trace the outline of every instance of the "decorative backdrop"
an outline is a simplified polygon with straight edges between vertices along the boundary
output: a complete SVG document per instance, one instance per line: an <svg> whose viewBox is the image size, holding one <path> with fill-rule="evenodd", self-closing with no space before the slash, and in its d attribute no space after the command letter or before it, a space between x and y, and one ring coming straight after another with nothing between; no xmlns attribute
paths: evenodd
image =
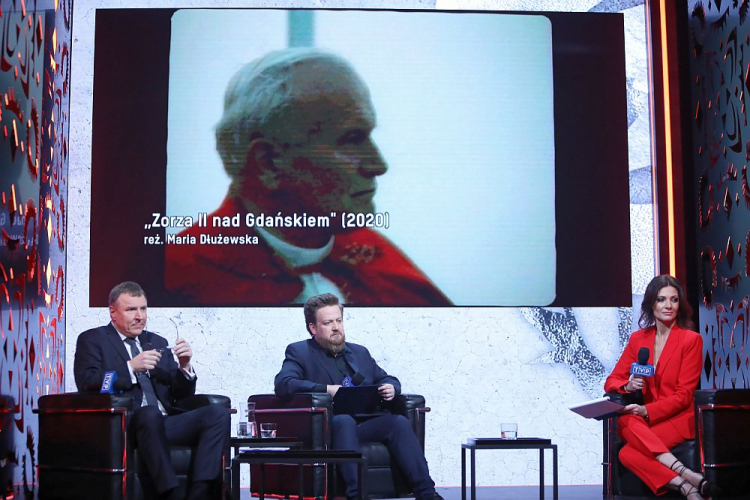
<svg viewBox="0 0 750 500"><path fill-rule="evenodd" d="M32 411L41 395L64 390L65 334L65 265L70 67L70 38L72 19L72 0L0 0L0 185L0 353L0 492L3 498L33 498L36 478L37 420Z"/></svg>
<svg viewBox="0 0 750 500"><path fill-rule="evenodd" d="M401 308L393 309L345 309L348 339L366 345L380 365L401 379L404 391L424 394L432 410L427 419L426 456L437 485L460 485L460 444L469 437L498 436L500 422L518 422L520 436L550 436L560 449L560 483L565 484L596 484L601 482L601 423L580 418L566 407L601 395L604 378L617 360L631 327L633 314L630 309ZM565 0L561 1L348 1L136 0L76 0L73 70L75 87L71 104L70 199L67 306L68 326L66 366L71 368L78 333L110 321L106 308L89 308L89 265L91 117L95 8L190 7L279 7L546 10L622 12L625 18L631 194L631 216L634 305L638 309L644 288L654 274L653 232L645 13L642 1ZM193 344L199 391L228 394L235 404L251 394L271 392L287 343L307 337L301 308L249 309L159 309L149 310L149 328L171 339L181 334ZM538 484L538 456L532 452L498 453L490 459L477 462L479 485ZM70 369L65 390L76 390Z"/></svg>
<svg viewBox="0 0 750 500"><path fill-rule="evenodd" d="M750 1L689 1L690 59L691 83L690 87L693 117L693 158L696 175L697 208L698 212L697 249L700 253L699 275L702 304L699 313L700 331L704 338L704 369L701 382L703 388L750 388L750 326L750 282L747 278L750 271L750 188L747 170L750 157L750 131L746 106L750 97L744 94L750 90L750 23L748 17Z"/></svg>

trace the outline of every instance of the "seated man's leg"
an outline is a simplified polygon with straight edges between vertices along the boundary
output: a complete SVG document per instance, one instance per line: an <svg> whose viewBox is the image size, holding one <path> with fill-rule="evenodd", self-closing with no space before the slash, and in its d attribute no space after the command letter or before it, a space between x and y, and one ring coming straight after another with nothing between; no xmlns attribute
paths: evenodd
<svg viewBox="0 0 750 500"><path fill-rule="evenodd" d="M164 419L166 438L170 444L196 447L193 463L192 483L189 487L190 494L188 498L206 498L211 487L211 483L220 479L222 474L222 455L227 448L230 435L230 415L227 409L219 405L208 405L185 413L169 416Z"/></svg>
<svg viewBox="0 0 750 500"><path fill-rule="evenodd" d="M139 474L146 474L151 480L147 478L143 481L144 485L154 484L158 494L163 494L179 485L173 470L170 458L164 423L165 419L157 406L145 406L135 410L132 417L130 427L135 436L135 441L139 462Z"/></svg>
<svg viewBox="0 0 750 500"><path fill-rule="evenodd" d="M401 415L392 415L388 414L367 420L359 424L358 433L360 442L381 442L385 444L405 475L417 499L428 498L433 498L435 494L435 485L429 474L428 466L419 442L407 419Z"/></svg>
<svg viewBox="0 0 750 500"><path fill-rule="evenodd" d="M358 437L357 424L354 418L349 415L335 415L331 420L331 429L332 449L337 450L360 451L360 441ZM356 497L358 493L357 466L353 463L338 464L337 469L341 475L346 487L346 498L352 498Z"/></svg>

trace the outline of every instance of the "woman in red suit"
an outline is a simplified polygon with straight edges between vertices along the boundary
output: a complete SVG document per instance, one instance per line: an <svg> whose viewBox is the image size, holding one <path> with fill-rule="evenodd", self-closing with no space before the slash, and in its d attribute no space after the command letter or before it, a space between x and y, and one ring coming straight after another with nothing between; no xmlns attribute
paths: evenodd
<svg viewBox="0 0 750 500"><path fill-rule="evenodd" d="M631 393L642 390L644 405L630 404L625 407L618 423L620 437L627 443L618 454L622 464L637 475L657 495L665 494L667 489L678 490L690 500L701 500L717 493L717 487L683 464L668 450L681 442L695 438L693 402L694 393L698 385L702 364L702 338L695 330L691 320L692 309L687 301L681 284L668 274L653 279L647 287L642 304L639 325L642 329L633 333L621 357L605 383L605 392ZM655 365L655 374L652 378L630 377L631 364L638 361L638 352L643 346L649 349L649 364Z"/></svg>

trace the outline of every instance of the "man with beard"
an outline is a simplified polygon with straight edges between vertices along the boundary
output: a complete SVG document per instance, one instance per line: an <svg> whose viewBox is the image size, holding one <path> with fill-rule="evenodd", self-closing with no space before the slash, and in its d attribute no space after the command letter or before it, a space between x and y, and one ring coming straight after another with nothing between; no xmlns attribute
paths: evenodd
<svg viewBox="0 0 750 500"><path fill-rule="evenodd" d="M342 385L352 385L352 378L362 378L361 385L378 385L381 398L388 402L401 393L401 387L398 379L387 374L375 361L365 347L357 344L346 343L343 319L343 307L334 294L322 294L310 298L304 305L305 326L313 338L290 344L287 348L281 370L275 378L275 394L282 397L303 392L326 392L333 397ZM384 412L361 416L342 414L333 416L331 420L332 449L359 451L361 442L380 442L386 445L408 480L413 492L418 500L443 500L437 493L418 440L405 417ZM337 466L346 486L346 498L356 498L358 494L356 467L353 463Z"/></svg>
<svg viewBox="0 0 750 500"><path fill-rule="evenodd" d="M225 94L224 113L216 129L216 147L231 182L225 201L207 219L209 227L192 227L177 235L180 240L194 243L166 245L166 286L179 302L205 306L277 305L302 302L317 293L333 293L346 303L366 305L423 306L448 306L450 302L396 245L370 227L343 229L344 214L373 214L378 178L389 169L371 135L377 121L367 85L344 58L313 48L294 48L273 52L242 67L232 79ZM237 215L241 222L237 227L213 226L213 220L230 220ZM257 241L257 244L217 244L216 240ZM322 218L331 222L327 225L297 222ZM253 227L248 227L247 215L253 215ZM254 221L263 214L262 224Z"/></svg>

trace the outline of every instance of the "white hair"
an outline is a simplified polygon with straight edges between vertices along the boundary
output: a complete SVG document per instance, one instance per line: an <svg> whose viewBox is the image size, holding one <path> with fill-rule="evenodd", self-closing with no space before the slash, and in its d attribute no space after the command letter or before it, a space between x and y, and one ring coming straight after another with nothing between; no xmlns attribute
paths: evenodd
<svg viewBox="0 0 750 500"><path fill-rule="evenodd" d="M228 84L224 99L224 113L216 128L216 147L228 174L233 180L240 173L246 161L251 140L260 137L268 137L269 130L274 124L282 123L288 109L293 103L295 95L292 79L296 69L309 61L326 61L354 72L349 63L339 56L314 48L291 48L272 52L245 65L234 75Z"/></svg>

